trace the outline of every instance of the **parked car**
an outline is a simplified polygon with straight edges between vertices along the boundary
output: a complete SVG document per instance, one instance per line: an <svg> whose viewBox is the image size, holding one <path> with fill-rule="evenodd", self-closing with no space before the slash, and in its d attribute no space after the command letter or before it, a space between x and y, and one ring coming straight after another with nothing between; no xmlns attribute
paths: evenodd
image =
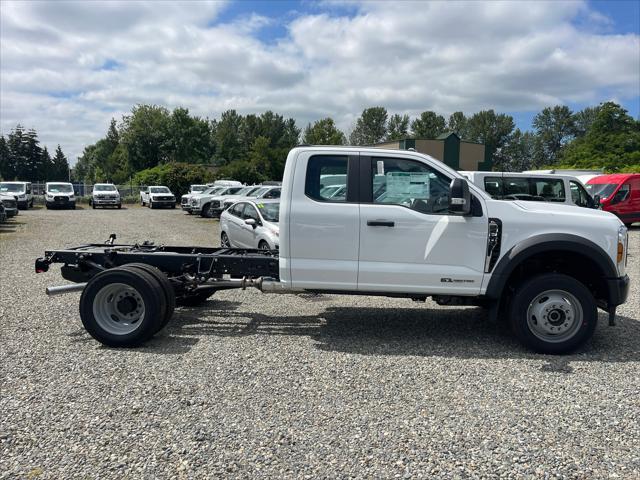
<svg viewBox="0 0 640 480"><path fill-rule="evenodd" d="M640 173L634 174L615 174L598 176L589 180L586 186L587 190L594 196L598 196L603 210L613 213L619 217L625 225L629 226L633 223L640 222Z"/></svg>
<svg viewBox="0 0 640 480"><path fill-rule="evenodd" d="M18 214L19 212L17 196L6 194L0 193L0 201L3 205L6 217L10 218Z"/></svg>
<svg viewBox="0 0 640 480"><path fill-rule="evenodd" d="M228 186L212 193L205 193L193 196L191 200L191 205L192 213L207 217L217 216L221 210L221 206L223 199L238 192L244 188L241 186Z"/></svg>
<svg viewBox="0 0 640 480"><path fill-rule="evenodd" d="M225 208L224 206L224 202L232 202L240 198L243 198L258 189L260 187L252 186L247 186L239 189L235 187L226 191L225 193L219 192L209 198L205 204L202 207L200 211L200 215L208 218L219 217Z"/></svg>
<svg viewBox="0 0 640 480"><path fill-rule="evenodd" d="M0 193L7 193L17 196L18 208L23 209L27 209L33 206L33 200L32 185L30 182L16 181L4 181L0 183Z"/></svg>
<svg viewBox="0 0 640 480"><path fill-rule="evenodd" d="M141 206L147 206L152 209L154 208L165 207L175 208L176 204L176 200L175 196L167 186L150 186L140 190L140 194Z"/></svg>
<svg viewBox="0 0 640 480"><path fill-rule="evenodd" d="M224 200L222 209L225 210L234 203L238 201L258 199L265 200L275 199L279 199L280 197L282 186L264 186L264 185L256 188L244 197L237 197Z"/></svg>
<svg viewBox="0 0 640 480"><path fill-rule="evenodd" d="M73 184L66 182L47 182L45 185L45 205L47 209L54 208L65 208L76 209L76 202Z"/></svg>
<svg viewBox="0 0 640 480"><path fill-rule="evenodd" d="M93 188L91 200L92 209L99 207L114 206L120 209L122 205L119 192L114 184L104 183L96 183Z"/></svg>
<svg viewBox="0 0 640 480"><path fill-rule="evenodd" d="M279 249L279 200L252 201L248 200L235 203L220 215L221 247L255 248L263 250L272 250Z"/></svg>
<svg viewBox="0 0 640 480"><path fill-rule="evenodd" d="M589 208L598 208L598 205L587 191L585 187L577 178L566 175L530 173L470 171L461 171L460 173L495 199L504 200L543 201Z"/></svg>
<svg viewBox="0 0 640 480"><path fill-rule="evenodd" d="M210 187L205 184L193 184L195 185L190 185L188 193L184 195L182 195L181 200L181 208L188 213L191 214L191 210L190 201L193 195L197 194L202 193Z"/></svg>

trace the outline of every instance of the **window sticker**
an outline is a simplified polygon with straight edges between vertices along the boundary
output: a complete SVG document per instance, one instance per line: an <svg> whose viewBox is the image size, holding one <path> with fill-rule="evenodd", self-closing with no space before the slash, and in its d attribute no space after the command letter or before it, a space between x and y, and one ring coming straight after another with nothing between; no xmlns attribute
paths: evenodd
<svg viewBox="0 0 640 480"><path fill-rule="evenodd" d="M414 198L428 198L430 193L430 178L428 174L424 173L392 172L387 173L387 190L388 195L399 196L404 196Z"/></svg>
<svg viewBox="0 0 640 480"><path fill-rule="evenodd" d="M380 160L378 160L377 163L377 174L380 175L384 175L384 161Z"/></svg>

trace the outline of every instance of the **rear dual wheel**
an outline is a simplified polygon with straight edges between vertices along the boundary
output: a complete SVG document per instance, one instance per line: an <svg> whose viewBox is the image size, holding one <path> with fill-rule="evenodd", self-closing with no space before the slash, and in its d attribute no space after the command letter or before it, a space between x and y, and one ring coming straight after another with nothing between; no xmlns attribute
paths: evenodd
<svg viewBox="0 0 640 480"><path fill-rule="evenodd" d="M172 287L162 272L147 265L139 264L131 264L127 266L105 270L92 278L84 289L80 299L80 314L84 327L91 336L108 347L136 347L147 341L165 325L171 317L175 300Z"/></svg>

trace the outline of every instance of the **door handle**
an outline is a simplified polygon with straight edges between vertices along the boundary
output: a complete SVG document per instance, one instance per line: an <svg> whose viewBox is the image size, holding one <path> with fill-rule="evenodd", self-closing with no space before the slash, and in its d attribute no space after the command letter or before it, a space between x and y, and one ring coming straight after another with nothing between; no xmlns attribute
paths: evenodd
<svg viewBox="0 0 640 480"><path fill-rule="evenodd" d="M389 227L393 227L395 226L395 222L387 220L368 220L367 223L368 226L378 226Z"/></svg>

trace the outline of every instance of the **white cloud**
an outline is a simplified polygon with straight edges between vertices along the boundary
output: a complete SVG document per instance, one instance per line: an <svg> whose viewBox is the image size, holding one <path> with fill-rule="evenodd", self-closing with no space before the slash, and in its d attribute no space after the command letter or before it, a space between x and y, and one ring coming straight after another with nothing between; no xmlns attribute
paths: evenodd
<svg viewBox="0 0 640 480"><path fill-rule="evenodd" d="M18 123L37 129L44 144L53 149L58 142L74 161L84 146L102 137L112 116L118 118L137 103L155 103L172 107L183 106L202 116L217 117L224 109L235 108L244 113L272 110L297 118L299 125L330 114L344 130L350 127L361 110L367 106L384 105L392 112L415 114L430 108L445 114L460 110L470 113L486 107L508 112L535 110L558 102L596 103L611 97L636 101L640 93L640 36L602 34L588 24L611 26L611 20L580 2L437 2L376 2L360 4L354 16L337 16L335 8L319 14L300 14L288 24L288 37L275 42L260 42L260 29L271 26L275 20L251 13L229 24L214 24L225 4L210 2L175 3L159 2L1 2L0 7L0 128L5 134Z"/></svg>

